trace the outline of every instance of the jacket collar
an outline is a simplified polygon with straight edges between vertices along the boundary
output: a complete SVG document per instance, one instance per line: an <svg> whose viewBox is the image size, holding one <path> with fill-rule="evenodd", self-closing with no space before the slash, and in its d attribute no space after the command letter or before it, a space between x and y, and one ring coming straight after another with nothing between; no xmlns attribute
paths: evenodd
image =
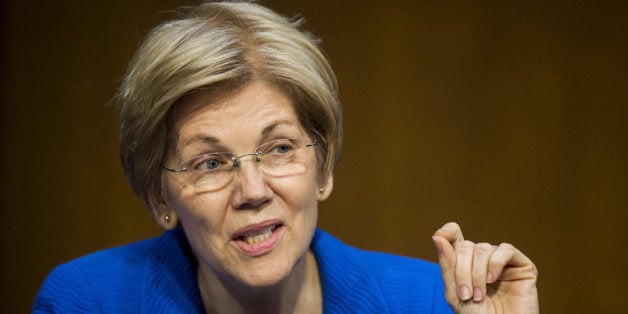
<svg viewBox="0 0 628 314"><path fill-rule="evenodd" d="M370 273L374 270L365 268L364 264L355 261L365 261L364 252L347 245L318 228L314 235L311 246L317 260L323 293L323 304L324 312L355 313L386 313L390 312L386 305L386 301L378 283Z"/></svg>
<svg viewBox="0 0 628 314"><path fill-rule="evenodd" d="M196 270L197 262L182 229L176 229L166 232L156 239L155 249L150 251L154 256L147 259L146 271L143 280L141 313L171 312L186 313L204 313L204 307L198 287ZM357 263L356 260L364 260L360 256L364 253L343 243L329 234L317 228L314 235L310 246L314 253L318 264L323 296L323 306L324 312L355 312L384 313L391 312L385 306L386 302L379 285L372 275L370 269L365 269L362 263Z"/></svg>
<svg viewBox="0 0 628 314"><path fill-rule="evenodd" d="M205 313L204 308L198 287L196 270L197 262L191 250L188 242L182 229L177 229L166 232L156 239L155 249L150 252L155 256L147 259L149 263L146 267L142 297L140 313Z"/></svg>

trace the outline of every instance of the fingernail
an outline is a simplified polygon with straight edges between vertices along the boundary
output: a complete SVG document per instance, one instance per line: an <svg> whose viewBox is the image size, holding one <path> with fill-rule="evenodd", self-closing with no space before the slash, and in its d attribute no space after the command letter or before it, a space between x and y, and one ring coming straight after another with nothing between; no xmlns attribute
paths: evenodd
<svg viewBox="0 0 628 314"><path fill-rule="evenodd" d="M493 281L493 274L490 272L488 272L487 277L487 283L492 283Z"/></svg>
<svg viewBox="0 0 628 314"><path fill-rule="evenodd" d="M442 253L442 248L440 244L436 238L435 236L432 236L433 241L437 251L438 251L439 254Z"/></svg>
<svg viewBox="0 0 628 314"><path fill-rule="evenodd" d="M473 300L476 302L477 302L481 301L483 296L482 295L482 291L479 287L475 287L474 290Z"/></svg>
<svg viewBox="0 0 628 314"><path fill-rule="evenodd" d="M464 285L459 288L459 295L462 301L467 300L471 297L469 288L465 285Z"/></svg>

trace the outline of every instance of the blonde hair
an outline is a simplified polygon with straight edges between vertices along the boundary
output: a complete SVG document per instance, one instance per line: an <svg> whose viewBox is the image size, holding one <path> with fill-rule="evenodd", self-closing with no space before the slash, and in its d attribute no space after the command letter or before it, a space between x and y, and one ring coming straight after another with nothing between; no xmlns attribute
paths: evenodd
<svg viewBox="0 0 628 314"><path fill-rule="evenodd" d="M311 137L319 141L319 179L324 180L332 173L339 158L342 142L341 109L337 94L337 81L328 61L317 46L318 42L312 35L299 29L301 21L292 21L260 5L246 2L216 2L182 9L180 17L157 26L150 32L130 63L117 96L120 118L120 158L125 172L135 193L148 204L150 196L162 198L161 164L169 146L169 126L173 108L182 97L204 88L233 89L253 80L263 80L279 87L291 98L300 122Z"/></svg>

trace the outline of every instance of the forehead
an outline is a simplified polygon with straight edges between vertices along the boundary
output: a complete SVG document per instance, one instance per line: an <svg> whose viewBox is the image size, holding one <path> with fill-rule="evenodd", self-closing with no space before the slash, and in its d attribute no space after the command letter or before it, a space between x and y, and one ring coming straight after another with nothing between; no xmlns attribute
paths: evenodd
<svg viewBox="0 0 628 314"><path fill-rule="evenodd" d="M179 148L189 141L193 141L197 137L212 137L219 141L239 139L245 137L259 136L269 132L268 128L274 125L279 125L283 128L290 127L297 129L302 129L294 110L294 107L290 98L278 88L265 82L253 82L231 91L213 90L200 91L189 96L180 103L173 114L173 124L172 135L178 144Z"/></svg>

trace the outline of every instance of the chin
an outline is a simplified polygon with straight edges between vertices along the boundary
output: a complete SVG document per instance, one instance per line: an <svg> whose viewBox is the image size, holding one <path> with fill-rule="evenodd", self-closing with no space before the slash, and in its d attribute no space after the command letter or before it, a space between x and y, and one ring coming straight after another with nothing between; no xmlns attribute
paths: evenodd
<svg viewBox="0 0 628 314"><path fill-rule="evenodd" d="M265 288L270 288L278 285L288 278L293 271L295 267L302 259L299 259L293 263L285 262L267 262L255 263L259 265L249 267L240 274L239 279L243 284L252 288L264 289Z"/></svg>
<svg viewBox="0 0 628 314"><path fill-rule="evenodd" d="M306 264L306 258L309 247L309 242L304 239L293 240L293 238L285 236L276 248L269 252L260 256L250 257L244 257L238 260L238 265L231 269L231 273L235 279L245 286L262 289L269 288L279 285L286 281L291 275L305 272ZM287 245L287 243L294 243L294 245ZM287 231L284 235L289 235Z"/></svg>

